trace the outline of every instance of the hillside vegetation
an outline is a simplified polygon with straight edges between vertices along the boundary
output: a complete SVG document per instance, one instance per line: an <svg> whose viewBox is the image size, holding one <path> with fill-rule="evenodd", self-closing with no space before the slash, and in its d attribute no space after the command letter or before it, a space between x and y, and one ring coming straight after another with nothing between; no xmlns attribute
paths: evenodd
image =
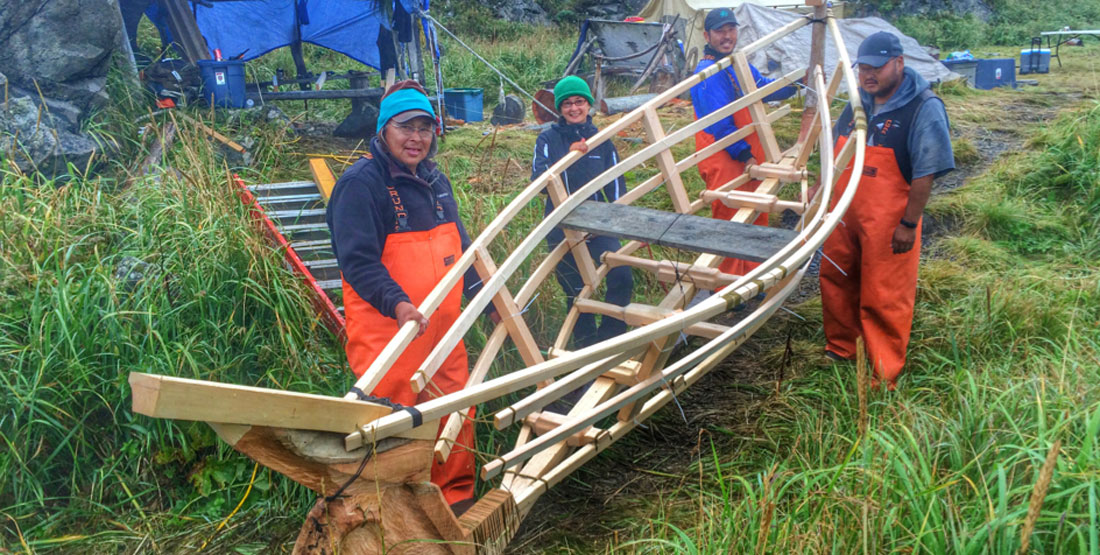
<svg viewBox="0 0 1100 555"><path fill-rule="evenodd" d="M1018 46L1022 48L1030 45L1031 37L1040 37L1040 32L1059 30L1067 26L1073 29L1096 29L1100 22L1100 3L1069 0L985 0L985 4L992 10L987 20L964 10L945 9L929 14L924 2L908 2L904 0L861 0L857 4L883 14L901 30L926 45L933 45L945 50L971 49L979 45ZM947 7L955 2L943 2Z"/></svg>

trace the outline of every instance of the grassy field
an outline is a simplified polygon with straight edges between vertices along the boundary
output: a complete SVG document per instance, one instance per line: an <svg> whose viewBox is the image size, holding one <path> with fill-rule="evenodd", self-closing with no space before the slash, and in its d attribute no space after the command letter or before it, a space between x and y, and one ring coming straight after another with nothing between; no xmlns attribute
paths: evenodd
<svg viewBox="0 0 1100 555"><path fill-rule="evenodd" d="M953 87L943 91L962 152L977 162L997 140L1014 145L987 170L980 164L963 187L935 198L928 215L940 228L922 266L910 369L896 393L871 392L862 411L854 368L820 364L820 304L813 299L793 309L803 318L781 316L686 399L685 418L672 406L542 500L513 547L519 552L1014 551L1027 536L1034 551L1099 553L1100 429L1100 266L1100 115L1098 47L1067 51L1067 67L1040 78L1041 86L1014 91L975 92ZM141 371L329 394L344 392L351 385L340 345L316 321L296 280L254 232L245 211L226 187L228 170L252 182L307 178L304 140L252 113L230 117L191 111L238 140L250 139L254 162L247 169L226 158L192 124L179 119L181 138L167 156L169 171L130 180L148 145L134 120L148 112L141 100L119 100L91 126L119 149L102 174L77 179L62 187L0 166L0 372L5 394L0 402L0 547L9 551L172 552L263 553L289 549L313 495L227 449L205 425L134 417L129 410L128 372ZM479 230L527 180L536 131L471 125L449 134L438 159L453 181L470 231ZM552 29L511 44L485 39L478 46L527 87L561 72L555 65L572 49L570 37ZM496 79L468 59L454 55L455 73L491 91ZM541 330L552 330L564 307L548 293L533 306ZM341 106L310 103L310 119L340 118ZM146 262L143 279L115 275L130 257ZM691 120L690 107L679 106L661 115L671 126ZM616 141L623 153L639 149L640 130ZM272 56L252 68L259 76L290 60ZM503 437L483 432L481 449L491 453ZM658 294L657 285L641 278L640 297ZM163 129L172 115L160 115L146 135ZM1029 516L1028 504L1038 488L1043 504ZM296 121L304 118L297 103L284 108ZM649 167L630 176L633 183L656 170ZM312 61L327 62L321 51L308 51ZM1039 470L1052 452L1051 474ZM788 341L794 357L782 366ZM116 82L114 99L128 98ZM703 186L693 174L687 187Z"/></svg>

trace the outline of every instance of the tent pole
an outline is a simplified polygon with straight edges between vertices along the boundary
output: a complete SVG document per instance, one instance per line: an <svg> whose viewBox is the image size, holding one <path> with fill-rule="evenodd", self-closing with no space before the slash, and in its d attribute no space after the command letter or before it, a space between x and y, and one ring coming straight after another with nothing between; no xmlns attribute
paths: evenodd
<svg viewBox="0 0 1100 555"><path fill-rule="evenodd" d="M424 86L427 81L425 74L425 67L423 55L423 50L421 46L422 20L418 14L413 14L413 40L412 44L413 54L412 60L413 66L413 77Z"/></svg>

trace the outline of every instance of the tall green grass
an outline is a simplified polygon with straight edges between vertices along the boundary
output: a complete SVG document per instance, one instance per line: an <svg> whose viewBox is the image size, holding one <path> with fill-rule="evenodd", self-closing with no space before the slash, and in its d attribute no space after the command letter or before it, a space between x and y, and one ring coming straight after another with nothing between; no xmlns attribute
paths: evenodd
<svg viewBox="0 0 1100 555"><path fill-rule="evenodd" d="M134 371L335 394L350 385L339 344L324 330L306 302L304 287L283 267L280 253L265 245L226 180L226 168L202 134L181 120L180 140L168 156L170 170L121 188L125 172L73 180L64 186L5 170L0 173L0 322L0 510L5 516L0 535L2 545L37 550L93 539L96 546L133 544L145 535L160 541L179 533L182 549L195 549L192 535L211 531L202 524L223 518L242 499L253 465L220 443L205 424L147 419L131 413L127 375ZM253 517L300 513L312 499L304 490L276 480L261 471L244 510ZM115 276L121 261L130 256L151 264L142 280Z"/></svg>

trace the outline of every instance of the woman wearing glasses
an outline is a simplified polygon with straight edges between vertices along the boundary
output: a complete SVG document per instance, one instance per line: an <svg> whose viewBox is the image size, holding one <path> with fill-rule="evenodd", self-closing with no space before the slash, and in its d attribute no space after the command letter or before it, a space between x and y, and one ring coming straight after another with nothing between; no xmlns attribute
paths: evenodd
<svg viewBox="0 0 1100 555"><path fill-rule="evenodd" d="M585 141L598 132L589 114L593 98L586 81L576 76L567 76L554 87L555 107L562 117L538 136L534 152L532 181L574 149L585 154L561 175L564 185L570 194L619 162L618 153L610 140L590 149ZM605 315L597 327L594 314L583 313L575 325L572 341L574 349L580 349L616 336L626 331L626 323ZM610 270L606 280L605 302L625 307L631 300L633 282L630 268L621 266ZM573 254L568 252L556 269L556 276L566 295L569 309L584 285ZM604 252L614 252L622 246L615 237L588 235L586 241L589 252L597 267ZM613 202L625 194L625 183L620 176L592 196L591 201ZM547 237L548 245L551 250L564 240L564 233L556 227ZM546 198L546 214L554 208L551 200Z"/></svg>
<svg viewBox="0 0 1100 555"><path fill-rule="evenodd" d="M413 80L394 84L382 99L376 133L370 144L371 156L360 159L342 175L335 186L327 210L327 221L332 237L332 245L342 273L347 336L346 351L353 372L360 377L404 324L412 320L420 325L417 336L370 395L408 406L464 388L468 375L465 346L460 342L420 395L413 394L408 381L458 315L463 288L469 297L477 291L478 277L474 270L466 274L464 287L454 287L430 320L416 309L471 243L460 219L451 184L431 159L437 151L436 116L423 88ZM467 420L446 463L433 465L431 478L458 514L473 504L474 457L465 447L473 448L472 420Z"/></svg>

